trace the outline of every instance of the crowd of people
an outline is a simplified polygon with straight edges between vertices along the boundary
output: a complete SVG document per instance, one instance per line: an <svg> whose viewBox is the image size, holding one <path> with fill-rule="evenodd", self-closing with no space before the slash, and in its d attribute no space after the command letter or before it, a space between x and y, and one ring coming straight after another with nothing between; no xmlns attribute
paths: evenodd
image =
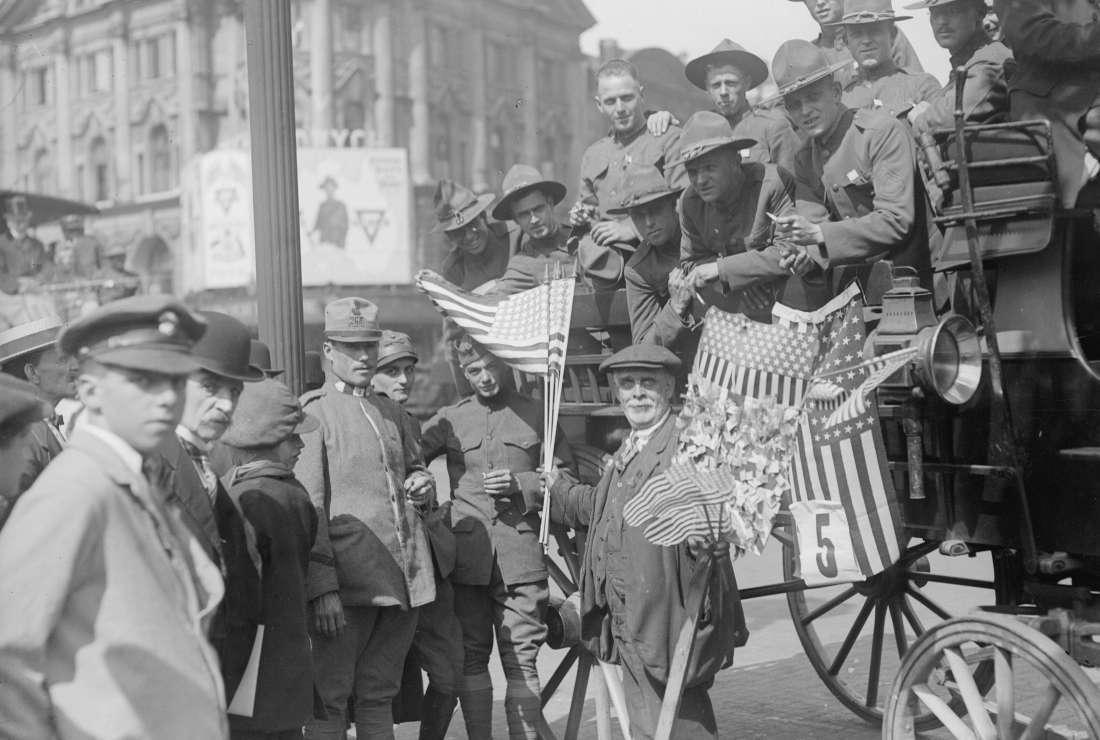
<svg viewBox="0 0 1100 740"><path fill-rule="evenodd" d="M508 366L467 335L447 335L463 398L421 423L406 410L419 355L409 336L385 328L385 309L356 296L336 299L324 308L324 384L296 398L244 323L222 313L192 310L170 296L121 297L68 324L49 318L0 331L0 736L14 738L296 738L392 738L395 717L410 714L402 688L423 669L429 684L412 706L423 739L445 738L458 705L470 739L492 737L494 688L489 667L494 644L505 676L504 713L510 738L545 737L536 657L547 638L548 570L538 538L542 516L585 533L579 583L580 635L597 658L619 665L633 738L653 738L684 610L683 586L710 559L716 561L672 737L719 737L708 688L748 637L725 544L695 537L678 547L656 547L623 519L624 506L648 479L668 466L676 449L675 392L710 306L767 321L775 301L813 311L883 258L912 268L930 285L933 224L915 136L953 125L956 76L965 75L964 114L971 123L1045 117L1053 126L1060 203L1070 208L1100 165L1100 12L1091 1L995 0L1001 41L990 37L984 0L922 0L937 40L952 56L945 85L923 71L888 0L804 0L822 30L816 40L784 42L770 64L728 39L686 66L686 82L707 91L714 105L680 124L667 112L646 110L643 82L629 61L609 60L597 71L597 102L609 131L585 151L577 199L559 221L569 188L520 163L505 174L500 195L477 194L455 182L439 183L435 216L450 248L442 272L463 289L508 294L534 286L560 264L593 291L625 288L633 340L599 365L629 429L596 483L581 480L568 440L558 433L551 469L543 469L543 405L515 388ZM775 98L749 105L748 93L771 77L779 89ZM427 464L441 460L450 496L442 496Z"/></svg>

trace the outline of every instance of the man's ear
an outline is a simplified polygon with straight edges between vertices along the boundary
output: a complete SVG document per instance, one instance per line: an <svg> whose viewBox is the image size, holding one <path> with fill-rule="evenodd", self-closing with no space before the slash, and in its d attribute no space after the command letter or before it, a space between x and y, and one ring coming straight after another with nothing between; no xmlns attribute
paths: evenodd
<svg viewBox="0 0 1100 740"><path fill-rule="evenodd" d="M39 379L39 373L36 364L32 362L25 362L23 368L24 376L28 382L34 385L38 385Z"/></svg>

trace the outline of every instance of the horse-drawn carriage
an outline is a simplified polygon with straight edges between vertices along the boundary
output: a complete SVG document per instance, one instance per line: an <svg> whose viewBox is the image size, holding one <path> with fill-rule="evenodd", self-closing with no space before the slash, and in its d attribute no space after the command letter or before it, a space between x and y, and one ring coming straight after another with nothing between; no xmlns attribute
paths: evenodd
<svg viewBox="0 0 1100 740"><path fill-rule="evenodd" d="M878 388L877 404L905 537L903 556L884 571L859 582L807 584L800 571L799 546L818 548L822 542L799 542L788 511L774 521L773 535L783 548L783 581L741 591L742 600L785 593L794 626L810 663L832 694L860 717L883 726L884 737L908 737L937 727L957 738L1100 737L1100 692L1087 670L1100 664L1100 449L1100 249L1093 210L1061 208L1048 123L1038 121L983 125L936 132L934 144L940 198L933 212L944 238L934 247L935 292L922 289L909 275L897 275L879 306L868 307L867 355L918 345L917 357ZM598 478L603 452L614 450L623 426L598 363L628 339L622 293L576 295L572 325L605 349L570 350L561 405L561 426L579 451L582 477ZM577 737L592 658L575 643L544 689L544 704L557 689L573 662L581 662L566 737ZM558 532L559 551L571 572L552 565L554 580L566 596L576 580L576 543ZM568 644L568 617L562 617L551 643Z"/></svg>

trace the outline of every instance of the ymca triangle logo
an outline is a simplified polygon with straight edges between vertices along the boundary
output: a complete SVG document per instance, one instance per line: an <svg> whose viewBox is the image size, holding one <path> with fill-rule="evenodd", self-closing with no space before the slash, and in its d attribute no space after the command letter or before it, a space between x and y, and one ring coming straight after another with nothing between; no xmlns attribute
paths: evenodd
<svg viewBox="0 0 1100 740"><path fill-rule="evenodd" d="M384 207L377 209L357 209L356 213L360 224L369 242L373 245L382 227L386 222L385 216L387 211Z"/></svg>

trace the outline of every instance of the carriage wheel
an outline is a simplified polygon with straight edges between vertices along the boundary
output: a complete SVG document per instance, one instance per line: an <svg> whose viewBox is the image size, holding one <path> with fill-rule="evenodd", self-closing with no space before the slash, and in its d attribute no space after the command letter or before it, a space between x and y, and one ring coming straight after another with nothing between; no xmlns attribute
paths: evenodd
<svg viewBox="0 0 1100 740"><path fill-rule="evenodd" d="M1079 740L1100 737L1100 691L1082 669L1052 639L1004 614L977 614L944 622L928 630L907 654L895 681L885 715L884 738L915 738L916 717L931 711L956 738L1073 738ZM976 674L976 669L994 665L993 681L985 686ZM966 716L944 698L957 695L962 697Z"/></svg>
<svg viewBox="0 0 1100 740"><path fill-rule="evenodd" d="M833 695L852 712L872 725L881 723L892 680L912 642L926 632L927 626L950 618L957 599L948 601L935 592L939 587L927 588L930 583L967 587L971 589L995 589L993 579L964 578L930 572L928 555L938 548L938 542L925 542L907 549L895 564L863 582L792 591L787 594L788 605L796 632L806 655L818 676ZM793 524L787 515L773 533L783 544L783 566L785 581L798 580L799 559ZM926 711L914 719L919 730L934 726L938 721L932 712ZM978 673L979 680L989 683L992 666L987 666ZM993 594L974 591L981 603L993 603Z"/></svg>

